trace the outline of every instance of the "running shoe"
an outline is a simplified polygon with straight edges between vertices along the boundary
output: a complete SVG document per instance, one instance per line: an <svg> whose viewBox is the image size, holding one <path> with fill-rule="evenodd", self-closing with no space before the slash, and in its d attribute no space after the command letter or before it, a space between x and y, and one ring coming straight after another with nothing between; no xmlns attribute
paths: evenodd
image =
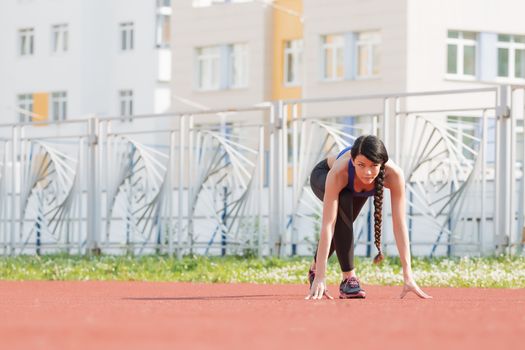
<svg viewBox="0 0 525 350"><path fill-rule="evenodd" d="M367 297L365 291L360 287L359 280L355 277L351 277L342 281L340 285L340 299L363 298Z"/></svg>

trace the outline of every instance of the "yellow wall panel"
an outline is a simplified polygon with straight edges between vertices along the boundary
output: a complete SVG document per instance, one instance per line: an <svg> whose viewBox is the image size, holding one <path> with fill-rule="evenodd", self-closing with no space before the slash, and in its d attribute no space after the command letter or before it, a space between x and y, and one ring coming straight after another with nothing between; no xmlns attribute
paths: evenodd
<svg viewBox="0 0 525 350"><path fill-rule="evenodd" d="M33 93L33 113L37 115L32 117L32 121L44 121L48 120L49 110L49 93Z"/></svg>
<svg viewBox="0 0 525 350"><path fill-rule="evenodd" d="M302 94L302 90L300 86L294 87L288 87L284 86L284 50L285 40L303 39L303 24L298 16L287 12L288 9L294 12L302 15L303 11L303 7L302 0L275 0L273 12L274 23L273 38L273 51L274 55L273 59L272 76L272 100L285 99L300 98Z"/></svg>

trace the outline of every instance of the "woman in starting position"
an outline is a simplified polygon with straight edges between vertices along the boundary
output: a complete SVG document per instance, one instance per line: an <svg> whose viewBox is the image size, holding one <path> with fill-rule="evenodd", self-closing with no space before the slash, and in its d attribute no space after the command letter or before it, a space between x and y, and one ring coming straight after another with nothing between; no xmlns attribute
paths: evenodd
<svg viewBox="0 0 525 350"><path fill-rule="evenodd" d="M342 270L342 281L340 285L340 298L365 298L365 292L361 288L354 269L354 246L353 223L369 196L374 196L375 244L379 252L373 263L378 263L384 259L381 249L381 234L383 187L390 190L394 234L403 270L404 286L400 296L402 298L410 291L422 298L432 298L419 288L412 276L408 234L405 219L405 181L401 169L388 159L387 151L382 141L373 135L358 137L352 146L344 149L337 157L331 156L317 164L313 170L310 177L311 187L316 196L323 201L323 210L321 232L317 251L309 272L310 291L306 299L320 299L324 296L333 299L327 292L325 279L327 260L335 250Z"/></svg>

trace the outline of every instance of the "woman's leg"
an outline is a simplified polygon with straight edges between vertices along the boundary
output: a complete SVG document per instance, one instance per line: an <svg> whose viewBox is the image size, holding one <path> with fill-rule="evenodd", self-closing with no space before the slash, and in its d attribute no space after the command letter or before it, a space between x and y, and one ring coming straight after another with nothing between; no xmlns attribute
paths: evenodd
<svg viewBox="0 0 525 350"><path fill-rule="evenodd" d="M325 189L326 178L329 170L328 164L326 158L316 165L312 171L310 178L310 183L313 193L322 201L323 201ZM334 239L331 243L328 258L332 255L335 250ZM314 260L311 265L310 269L315 272L315 265L317 252L317 248L314 255Z"/></svg>
<svg viewBox="0 0 525 350"><path fill-rule="evenodd" d="M337 219L334 231L334 238L333 238L339 263L343 274L343 279L354 276L355 278L354 263L354 246L353 223L357 217L360 211L367 199L367 197L360 197L352 196L352 194L349 190L345 189L339 194L339 203Z"/></svg>

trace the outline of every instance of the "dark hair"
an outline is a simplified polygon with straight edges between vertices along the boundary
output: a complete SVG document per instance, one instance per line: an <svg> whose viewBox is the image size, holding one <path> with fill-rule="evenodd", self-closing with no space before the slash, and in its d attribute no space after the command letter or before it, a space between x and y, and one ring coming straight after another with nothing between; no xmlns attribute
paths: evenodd
<svg viewBox="0 0 525 350"><path fill-rule="evenodd" d="M381 233L382 215L383 193L383 184L385 173L385 164L388 160L388 154L382 141L377 137L373 135L364 135L357 138L352 146L351 153L352 159L355 159L358 155L362 155L374 163L381 164L379 173L375 180L375 184L374 207L375 207L374 216L375 245L378 250L378 253L373 261L377 264L383 260L384 256L381 249Z"/></svg>

